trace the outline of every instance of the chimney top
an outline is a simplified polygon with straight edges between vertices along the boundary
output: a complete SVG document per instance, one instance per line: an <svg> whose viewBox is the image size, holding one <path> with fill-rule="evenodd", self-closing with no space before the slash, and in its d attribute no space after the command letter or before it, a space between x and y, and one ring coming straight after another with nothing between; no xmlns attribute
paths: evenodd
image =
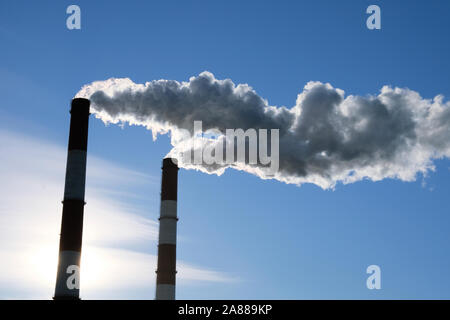
<svg viewBox="0 0 450 320"><path fill-rule="evenodd" d="M178 170L178 160L175 158L164 158L163 160L163 164L162 169L170 169L170 168Z"/></svg>
<svg viewBox="0 0 450 320"><path fill-rule="evenodd" d="M74 98L72 101L71 105L71 109L70 111L71 113L74 112L85 114L89 114L90 106L90 100L83 98Z"/></svg>

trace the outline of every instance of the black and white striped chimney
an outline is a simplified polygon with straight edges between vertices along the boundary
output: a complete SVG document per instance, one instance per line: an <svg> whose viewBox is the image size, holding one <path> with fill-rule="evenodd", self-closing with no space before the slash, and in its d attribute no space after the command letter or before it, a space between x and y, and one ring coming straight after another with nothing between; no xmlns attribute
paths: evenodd
<svg viewBox="0 0 450 320"><path fill-rule="evenodd" d="M83 220L85 193L86 163L87 153L88 129L90 101L86 99L77 98L72 100L71 109L70 131L69 136L64 195L59 252L59 258L54 299L79 299L79 272L82 242Z"/></svg>
<svg viewBox="0 0 450 320"><path fill-rule="evenodd" d="M176 257L177 217L177 191L178 169L176 159L168 158L163 159L161 190L161 196L159 238L158 253L156 289L155 300L175 300L176 264Z"/></svg>

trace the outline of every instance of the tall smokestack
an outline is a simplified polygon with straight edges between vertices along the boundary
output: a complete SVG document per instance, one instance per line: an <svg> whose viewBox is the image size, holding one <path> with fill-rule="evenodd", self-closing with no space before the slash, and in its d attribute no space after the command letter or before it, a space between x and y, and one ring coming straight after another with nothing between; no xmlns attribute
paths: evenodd
<svg viewBox="0 0 450 320"><path fill-rule="evenodd" d="M156 289L156 300L175 300L176 259L176 249L177 213L177 191L178 169L177 160L172 158L163 158L161 192L160 220L159 236L158 255Z"/></svg>
<svg viewBox="0 0 450 320"><path fill-rule="evenodd" d="M88 129L90 101L86 99L78 98L72 100L71 109L71 116L65 182L62 219L60 238L59 255L59 259L54 299L79 299L79 272L82 241L83 220L85 191L86 165Z"/></svg>

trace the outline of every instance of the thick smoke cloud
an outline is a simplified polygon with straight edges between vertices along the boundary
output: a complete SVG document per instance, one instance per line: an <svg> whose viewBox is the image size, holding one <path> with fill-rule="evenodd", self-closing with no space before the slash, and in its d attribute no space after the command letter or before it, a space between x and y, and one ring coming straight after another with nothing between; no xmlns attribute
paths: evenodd
<svg viewBox="0 0 450 320"><path fill-rule="evenodd" d="M320 82L309 82L298 96L295 106L291 108L271 106L246 84L235 85L231 80L217 80L210 72L204 72L186 82L167 80L157 80L137 85L129 79L112 79L92 83L83 87L76 96L91 99L92 110L98 118L108 123L128 123L132 125L143 125L153 132L154 139L159 134L171 133L172 150L169 154L174 155L188 147L181 131L193 130L194 121L202 121L203 130L217 129L223 132L227 129L240 128L245 129L279 129L279 171L273 176L267 176L260 166L237 163L230 165L193 165L179 161L179 166L211 173L222 174L227 167L243 170L265 179L270 178L293 184L313 183L323 188L333 188L337 182L349 183L364 179L379 180L386 178L394 178L412 182L419 173L425 174L434 168L432 159L450 157L450 102L445 102L441 95L431 100L422 98L417 92L407 89L383 87L377 96L344 96L344 91Z"/></svg>

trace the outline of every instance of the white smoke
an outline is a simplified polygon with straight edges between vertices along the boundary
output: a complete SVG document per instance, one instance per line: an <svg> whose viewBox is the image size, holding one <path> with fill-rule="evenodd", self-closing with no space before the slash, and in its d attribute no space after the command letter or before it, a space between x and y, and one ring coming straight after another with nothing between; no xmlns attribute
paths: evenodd
<svg viewBox="0 0 450 320"><path fill-rule="evenodd" d="M450 102L445 101L440 94L433 99L424 99L416 92L408 89L383 87L377 96L345 96L344 91L320 82L309 82L298 96L295 106L291 108L271 106L246 84L235 85L230 79L218 80L210 72L204 72L186 82L170 80L156 80L142 84L136 84L129 79L112 79L94 82L83 87L75 96L91 99L91 112L106 123L128 123L132 125L141 125L151 130L155 139L158 134L171 133L172 152L186 149L185 140L179 136L188 129L192 133L194 121L202 121L203 130L249 129L279 129L279 171L273 176L267 176L257 166L240 163L229 165L185 165L179 160L179 166L209 173L222 174L227 167L243 170L265 179L269 178L293 184L313 183L323 188L333 188L337 182L350 183L367 178L375 181L387 178L394 178L406 181L414 181L418 173L426 174L428 170L434 170L433 159L450 156Z"/></svg>

